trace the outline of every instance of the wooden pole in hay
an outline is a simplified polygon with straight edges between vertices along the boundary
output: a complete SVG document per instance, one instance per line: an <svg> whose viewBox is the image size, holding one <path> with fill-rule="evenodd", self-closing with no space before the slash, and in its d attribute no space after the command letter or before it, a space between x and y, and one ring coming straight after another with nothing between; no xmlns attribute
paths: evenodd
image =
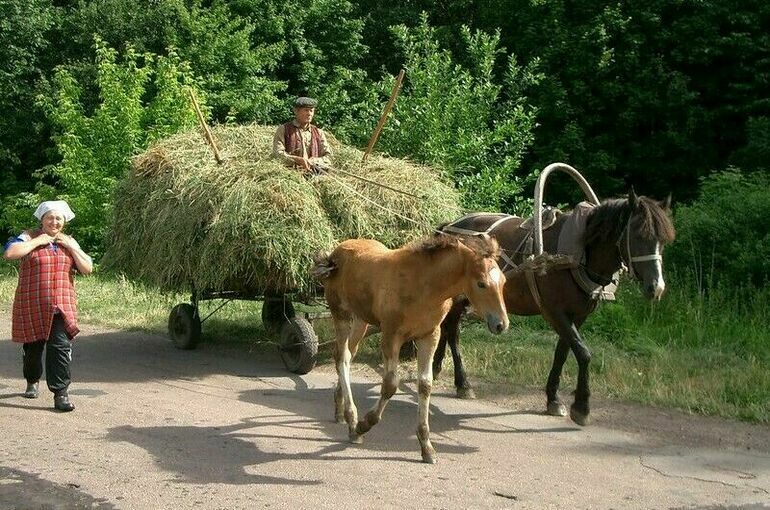
<svg viewBox="0 0 770 510"><path fill-rule="evenodd" d="M401 69L397 77L389 100L370 139L367 147L362 159L362 163L365 163L377 140L397 97L405 74L405 70Z"/></svg>
<svg viewBox="0 0 770 510"><path fill-rule="evenodd" d="M205 139L210 146L214 154L215 159L218 165L224 163L224 159L220 155L215 139L209 128L201 111L194 92L192 88L189 88L188 90L195 111Z"/></svg>

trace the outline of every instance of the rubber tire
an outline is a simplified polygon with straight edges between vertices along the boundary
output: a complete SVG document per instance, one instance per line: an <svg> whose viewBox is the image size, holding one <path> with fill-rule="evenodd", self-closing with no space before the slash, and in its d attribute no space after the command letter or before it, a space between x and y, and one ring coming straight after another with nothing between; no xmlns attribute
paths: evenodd
<svg viewBox="0 0 770 510"><path fill-rule="evenodd" d="M168 333L170 338L175 346L180 349L187 350L195 349L201 337L201 324L200 319L196 313L195 309L190 303L182 303L177 305L171 310L168 323Z"/></svg>
<svg viewBox="0 0 770 510"><path fill-rule="evenodd" d="M297 317L295 316L284 323L280 335L280 355L286 367L290 372L301 375L306 374L312 370L315 365L318 351L318 338L309 321L303 317Z"/></svg>
<svg viewBox="0 0 770 510"><path fill-rule="evenodd" d="M283 300L270 300L263 301L261 316L263 325L268 334L273 335L279 335L284 325L287 321L295 316L295 310L291 301L287 299Z"/></svg>

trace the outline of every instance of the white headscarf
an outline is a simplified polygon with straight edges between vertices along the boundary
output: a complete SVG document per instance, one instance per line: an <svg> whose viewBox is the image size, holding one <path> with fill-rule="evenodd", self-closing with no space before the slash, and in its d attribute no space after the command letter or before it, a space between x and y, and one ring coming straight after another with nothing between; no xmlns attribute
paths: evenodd
<svg viewBox="0 0 770 510"><path fill-rule="evenodd" d="M40 204L34 212L34 216L40 221L49 211L57 211L63 215L65 222L69 222L76 216L65 200L57 200L55 201L45 201Z"/></svg>

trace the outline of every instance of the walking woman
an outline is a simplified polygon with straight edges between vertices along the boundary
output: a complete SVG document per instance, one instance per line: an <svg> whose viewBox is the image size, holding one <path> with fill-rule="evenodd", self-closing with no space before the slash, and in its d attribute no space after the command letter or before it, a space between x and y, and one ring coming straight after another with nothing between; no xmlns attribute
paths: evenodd
<svg viewBox="0 0 770 510"><path fill-rule="evenodd" d="M40 223L39 229L24 232L6 243L4 255L5 260L20 260L19 279L13 305L12 326L12 341L23 344L23 374L28 384L23 397L37 398L39 380L43 371L43 351L45 351L45 371L48 388L54 395L54 408L65 412L75 410L67 395L70 382L71 340L78 334L76 298L73 273L90 274L93 267L91 258L84 252L73 238L63 233L64 226L76 216L64 200L42 202L33 213Z"/></svg>

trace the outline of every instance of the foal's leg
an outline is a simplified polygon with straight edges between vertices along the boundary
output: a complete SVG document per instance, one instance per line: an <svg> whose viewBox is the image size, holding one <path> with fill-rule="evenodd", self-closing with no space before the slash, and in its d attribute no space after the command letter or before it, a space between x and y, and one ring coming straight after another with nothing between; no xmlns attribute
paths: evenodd
<svg viewBox="0 0 770 510"><path fill-rule="evenodd" d="M356 427L356 432L361 435L367 432L381 420L383 412L390 398L396 393L399 382L398 369L399 354L401 343L396 341L389 335L383 334L381 349L383 357L383 381L381 387L381 394L375 406L367 412L363 419L359 421Z"/></svg>
<svg viewBox="0 0 770 510"><path fill-rule="evenodd" d="M423 462L432 464L436 462L436 453L430 441L429 416L430 394L431 394L433 377L432 370L432 358L440 337L440 328L436 328L430 335L417 341L418 353L417 351L418 371L418 421L417 436L420 443Z"/></svg>
<svg viewBox="0 0 770 510"><path fill-rule="evenodd" d="M341 327L347 327L347 336L348 340L347 345L350 354L351 363L357 352L358 347L367 330L368 325L364 322L353 318L352 326L348 321ZM339 378L335 391L335 422L342 423L346 421L345 416L345 406L343 386L341 382L343 378ZM340 347L336 344L334 353L335 361L339 363L339 355ZM335 322L335 332L337 329L337 325ZM348 367L348 375L349 373L349 365Z"/></svg>
<svg viewBox="0 0 770 510"><path fill-rule="evenodd" d="M335 394L335 417L342 406L344 418L348 425L350 442L360 442L360 439L355 432L355 425L357 421L357 409L353 400L350 382L350 366L352 359L352 354L349 345L349 341L351 330L351 322L347 319L338 319L334 318L334 323L336 334L336 348L335 353L338 376L338 384ZM340 404L344 402L344 406Z"/></svg>

